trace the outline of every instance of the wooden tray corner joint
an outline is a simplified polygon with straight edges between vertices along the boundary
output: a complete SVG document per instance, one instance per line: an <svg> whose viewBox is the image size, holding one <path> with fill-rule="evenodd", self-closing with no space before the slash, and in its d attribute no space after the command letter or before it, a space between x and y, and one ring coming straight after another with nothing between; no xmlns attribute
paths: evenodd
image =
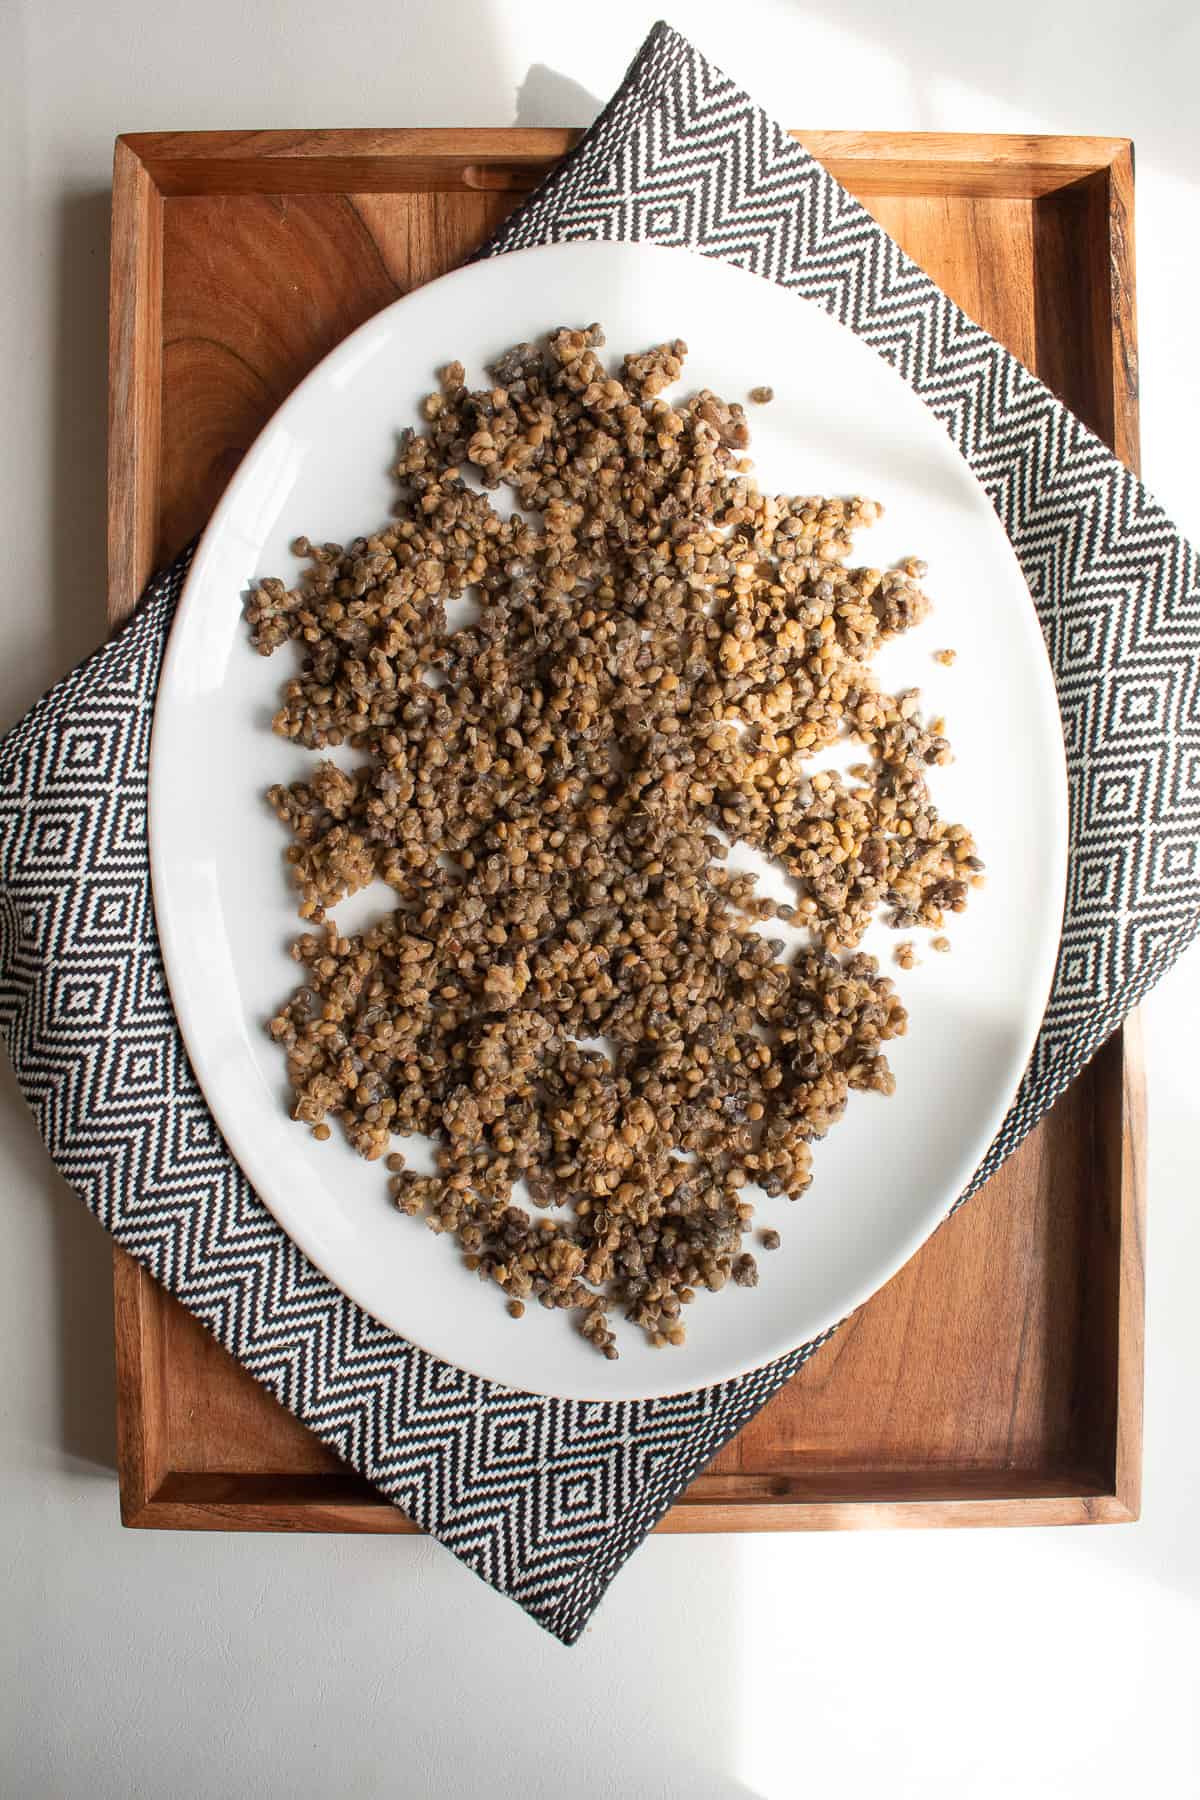
<svg viewBox="0 0 1200 1800"><path fill-rule="evenodd" d="M1142 1089L1135 1028L1125 1027L1006 1165L716 1458L659 1527L675 1531L1097 1522L1136 1518L1140 1487L1143 1288ZM110 619L127 616L152 569L201 526L244 450L299 378L345 334L400 294L463 260L575 139L568 131L514 130L148 134L118 139L114 171L109 443ZM1133 467L1138 459L1131 149L1126 140L799 132L798 136L966 309L1048 382ZM399 1532L414 1527L277 1405L139 1266L115 1252L120 1493L124 1523L138 1527Z"/></svg>

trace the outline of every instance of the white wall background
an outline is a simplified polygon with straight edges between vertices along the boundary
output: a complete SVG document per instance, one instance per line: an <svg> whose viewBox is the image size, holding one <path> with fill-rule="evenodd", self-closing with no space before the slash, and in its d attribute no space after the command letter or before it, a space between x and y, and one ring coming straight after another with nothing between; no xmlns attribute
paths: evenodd
<svg viewBox="0 0 1200 1800"><path fill-rule="evenodd" d="M1150 1085L1150 1252L1144 1521L1128 1529L653 1540L621 1575L580 1646L566 1652L427 1541L121 1533L116 1510L108 1243L50 1167L5 1066L0 1076L0 1570L0 1790L14 1799L363 1795L786 1796L832 1791L895 1800L1055 1800L1200 1791L1200 1545L1197 1377L1200 1373L1200 1107L1193 1067L1200 953L1193 952L1146 1006ZM585 123L612 89L656 13L632 0L583 5L487 0L205 0L9 0L0 6L0 369L0 498L7 548L0 577L0 726L102 636L108 180L118 130L182 127ZM1200 17L1191 0L1017 0L989 9L939 1L679 3L673 21L787 123L812 127L1087 132L1136 138L1144 472L1183 527L1200 537L1200 354L1194 333L1200 284Z"/></svg>

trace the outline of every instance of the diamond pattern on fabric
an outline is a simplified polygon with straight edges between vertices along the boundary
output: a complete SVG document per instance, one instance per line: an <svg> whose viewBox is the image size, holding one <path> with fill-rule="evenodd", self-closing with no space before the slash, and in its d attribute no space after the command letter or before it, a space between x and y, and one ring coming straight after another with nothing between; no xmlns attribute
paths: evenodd
<svg viewBox="0 0 1200 1800"><path fill-rule="evenodd" d="M742 1378L667 1401L563 1403L502 1388L434 1359L367 1316L311 1266L251 1190L204 1104L169 1004L152 909L145 824L150 728L163 648L191 557L188 551L152 584L130 625L42 699L0 744L0 1029L52 1157L102 1223L291 1411L458 1557L567 1644L575 1641L615 1573L687 1483L833 1332ZM1036 605L1058 684L1070 767L1071 871L1059 960L1044 1026L1016 1101L964 1199L1000 1164L1194 935L1200 915L1200 563L1141 485L1032 375L957 308L836 182L678 34L658 25L598 122L480 255L573 239L613 238L680 245L742 266L825 308L895 367L937 415L989 494L1015 547Z"/></svg>

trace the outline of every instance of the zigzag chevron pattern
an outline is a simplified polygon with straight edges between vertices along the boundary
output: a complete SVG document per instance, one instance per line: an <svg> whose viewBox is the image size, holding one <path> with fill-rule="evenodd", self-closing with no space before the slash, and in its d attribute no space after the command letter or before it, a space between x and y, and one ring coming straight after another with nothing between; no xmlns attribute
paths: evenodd
<svg viewBox="0 0 1200 1800"><path fill-rule="evenodd" d="M556 1402L494 1386L433 1358L369 1318L307 1262L245 1182L200 1094L168 1001L151 900L145 826L149 735L163 647L191 556L187 552L151 586L127 629L50 692L0 745L0 1023L21 1085L54 1160L98 1217L282 1403L473 1569L566 1643L574 1643L614 1574L683 1487L832 1333L739 1380L664 1401L611 1404ZM573 238L615 237L679 244L738 263L825 307L897 368L937 414L993 499L1021 559L1056 671L1068 744L1072 829L1070 889L1051 1004L1023 1087L968 1194L1003 1160L1197 930L1200 895L1200 566L1135 478L1016 361L966 318L817 164L670 28L658 26L593 130L481 254Z"/></svg>

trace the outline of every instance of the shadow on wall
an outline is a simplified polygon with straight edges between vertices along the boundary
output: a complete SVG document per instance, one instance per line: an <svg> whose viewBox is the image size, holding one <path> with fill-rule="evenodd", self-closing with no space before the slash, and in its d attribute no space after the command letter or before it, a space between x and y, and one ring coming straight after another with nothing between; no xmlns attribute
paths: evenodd
<svg viewBox="0 0 1200 1800"><path fill-rule="evenodd" d="M517 91L514 125L529 127L583 127L592 123L604 103L576 81L544 64L532 64Z"/></svg>
<svg viewBox="0 0 1200 1800"><path fill-rule="evenodd" d="M50 619L36 663L10 659L0 671L0 718L14 722L36 701L51 676L57 679L100 643L105 633L107 365L108 276L111 196L108 188L64 195L56 207L54 269L45 276L45 302L53 321L51 365L39 376L51 425L48 437L48 531L38 592L28 594L26 603Z"/></svg>
<svg viewBox="0 0 1200 1800"><path fill-rule="evenodd" d="M52 420L49 475L53 540L49 571L54 624L54 666L65 672L100 643L105 634L106 553L106 471L108 300L111 193L106 189L68 194L59 202L56 239Z"/></svg>

